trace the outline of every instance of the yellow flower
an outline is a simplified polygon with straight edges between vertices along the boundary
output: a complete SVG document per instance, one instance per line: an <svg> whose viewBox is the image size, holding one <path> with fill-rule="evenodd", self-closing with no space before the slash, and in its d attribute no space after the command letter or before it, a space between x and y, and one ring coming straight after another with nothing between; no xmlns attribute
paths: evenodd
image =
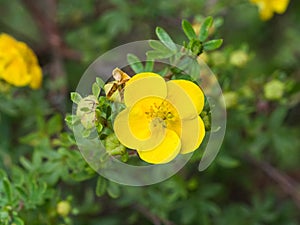
<svg viewBox="0 0 300 225"><path fill-rule="evenodd" d="M250 0L250 2L257 5L259 9L260 16L262 20L268 20L272 18L274 13L275 12L281 14L283 14L286 10L289 3L289 0Z"/></svg>
<svg viewBox="0 0 300 225"><path fill-rule="evenodd" d="M10 36L6 34L2 33L0 36L0 78L12 85L19 87L29 85L32 89L36 89L41 86L42 78L42 72L35 55L33 51L24 43L16 40Z"/></svg>
<svg viewBox="0 0 300 225"><path fill-rule="evenodd" d="M149 163L158 164L169 162L176 157L179 153L183 154L192 152L198 148L204 138L205 132L204 124L199 115L203 108L204 104L204 95L200 88L192 82L184 80L172 80L167 82L160 76L154 73L146 72L135 75L128 81L124 90L124 101L126 108L118 114L114 122L114 130L116 135L122 144L131 149L136 149L141 159Z"/></svg>

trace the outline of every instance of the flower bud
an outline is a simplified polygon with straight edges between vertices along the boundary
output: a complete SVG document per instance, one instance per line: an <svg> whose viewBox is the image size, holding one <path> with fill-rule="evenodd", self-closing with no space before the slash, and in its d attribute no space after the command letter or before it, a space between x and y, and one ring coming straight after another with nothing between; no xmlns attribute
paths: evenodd
<svg viewBox="0 0 300 225"><path fill-rule="evenodd" d="M108 94L114 86L115 84L114 82L110 82L110 83L105 84L104 89L106 95L109 100L116 102L121 102L121 96L119 91L118 90L114 91L112 95L110 96L108 96Z"/></svg>
<svg viewBox="0 0 300 225"><path fill-rule="evenodd" d="M277 100L281 98L283 96L285 87L283 82L282 82L278 80L273 80L264 85L264 94L266 98L266 99L271 100Z"/></svg>
<svg viewBox="0 0 300 225"><path fill-rule="evenodd" d="M105 140L105 147L107 151L110 155L120 155L124 154L126 150L125 146L124 146L120 143L118 139L114 133L111 133Z"/></svg>
<svg viewBox="0 0 300 225"><path fill-rule="evenodd" d="M242 67L248 62L249 58L246 52L242 50L238 50L233 52L232 53L230 57L230 63L233 65L237 67Z"/></svg>
<svg viewBox="0 0 300 225"><path fill-rule="evenodd" d="M215 51L217 52L212 52L211 55L211 59L213 64L217 66L218 66L222 65L226 63L226 59L223 53L219 51Z"/></svg>
<svg viewBox="0 0 300 225"><path fill-rule="evenodd" d="M226 92L222 94L224 95L223 96L225 101L226 108L231 108L237 105L238 100L238 96L236 92Z"/></svg>
<svg viewBox="0 0 300 225"><path fill-rule="evenodd" d="M96 115L95 111L97 106L99 103L96 97L92 95L89 95L88 97L82 98L78 104L76 114L80 119L82 124L86 129L90 129L94 127L95 125Z"/></svg>
<svg viewBox="0 0 300 225"><path fill-rule="evenodd" d="M56 210L59 215L64 217L68 216L71 210L71 206L69 202L67 201L60 201L57 205Z"/></svg>

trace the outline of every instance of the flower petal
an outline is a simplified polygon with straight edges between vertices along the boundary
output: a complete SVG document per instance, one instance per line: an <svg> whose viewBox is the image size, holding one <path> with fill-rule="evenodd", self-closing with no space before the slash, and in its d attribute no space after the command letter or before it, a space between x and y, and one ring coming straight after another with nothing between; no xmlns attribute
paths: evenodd
<svg viewBox="0 0 300 225"><path fill-rule="evenodd" d="M29 84L32 89L37 89L41 87L42 81L42 72L40 67L36 65L34 65L33 67L32 65L31 72L32 79L30 83L31 84Z"/></svg>
<svg viewBox="0 0 300 225"><path fill-rule="evenodd" d="M284 13L286 10L289 3L289 0L273 0L271 3L274 10L276 12L280 14Z"/></svg>
<svg viewBox="0 0 300 225"><path fill-rule="evenodd" d="M147 97L149 98L144 98L138 101L131 107L128 118L129 126L134 136L135 136L140 139L148 139L151 134L151 132L150 128L152 118L148 115L151 108L154 105L160 106L164 99L159 98L155 97Z"/></svg>
<svg viewBox="0 0 300 225"><path fill-rule="evenodd" d="M132 77L126 84L124 91L124 101L126 106L129 107L133 105L142 98L154 96L155 97L165 98L167 95L167 90L165 80L159 75L154 73L146 72L144 73L140 73Z"/></svg>
<svg viewBox="0 0 300 225"><path fill-rule="evenodd" d="M172 130L166 129L166 135L164 139L161 144L151 150L143 151L139 149L137 151L141 159L149 163L158 164L167 163L174 159L177 155L179 152L181 147L181 143L179 138L177 134L173 131Z"/></svg>
<svg viewBox="0 0 300 225"><path fill-rule="evenodd" d="M180 84L179 84L173 80L167 82L168 94L167 99L177 111L179 115L180 119L192 119L196 117L199 113L197 112L197 108L189 94L182 88Z"/></svg>
<svg viewBox="0 0 300 225"><path fill-rule="evenodd" d="M135 127L134 126L140 121L136 119L136 123L130 124L129 121L131 108L127 108L119 113L115 119L114 124L114 130L117 137L122 144L128 148L135 149L139 148L146 150L151 149L155 147L161 143L165 136L166 130L162 127L158 127L151 129L150 125L151 123L146 124L143 120L143 126L139 126L140 130ZM132 130L131 126L133 126L133 130Z"/></svg>
<svg viewBox="0 0 300 225"><path fill-rule="evenodd" d="M179 85L187 94L190 98L194 104L197 110L198 115L203 109L204 105L204 96L203 92L199 86L194 83L190 81L184 80L173 80L171 81Z"/></svg>
<svg viewBox="0 0 300 225"><path fill-rule="evenodd" d="M259 11L261 20L265 21L270 19L272 18L274 13L272 9L269 7L265 7L263 8L259 8Z"/></svg>
<svg viewBox="0 0 300 225"><path fill-rule="evenodd" d="M182 122L182 126L181 141L181 145L182 145L180 153L184 154L192 152L198 148L203 140L203 139L205 135L205 127L203 122L199 115L197 118L190 120L183 120Z"/></svg>

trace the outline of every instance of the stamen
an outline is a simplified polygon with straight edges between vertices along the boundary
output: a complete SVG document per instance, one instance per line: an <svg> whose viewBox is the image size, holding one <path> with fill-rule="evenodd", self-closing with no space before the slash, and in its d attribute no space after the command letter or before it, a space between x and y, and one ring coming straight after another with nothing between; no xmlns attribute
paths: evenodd
<svg viewBox="0 0 300 225"><path fill-rule="evenodd" d="M171 120L172 122L175 118L173 117L175 117L171 111L171 109L170 104L166 101L164 100L159 106L156 102L151 105L150 104L149 110L145 112L146 115L148 119L160 118L163 121Z"/></svg>

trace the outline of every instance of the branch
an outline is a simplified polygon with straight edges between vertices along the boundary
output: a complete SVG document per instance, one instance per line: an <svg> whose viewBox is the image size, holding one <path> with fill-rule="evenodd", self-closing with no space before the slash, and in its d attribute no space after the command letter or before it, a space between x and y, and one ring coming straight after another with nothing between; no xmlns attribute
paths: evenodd
<svg viewBox="0 0 300 225"><path fill-rule="evenodd" d="M80 53L74 50L69 48L65 43L63 39L58 25L55 20L56 16L57 2L54 0L44 0L43 2L47 8L48 15L41 9L41 5L40 8L37 3L30 0L22 0L23 4L27 8L35 22L36 22L38 27L43 35L45 40L47 44L42 50L46 52L47 50L49 53L49 46L53 53L54 52L65 58L71 59L79 61L82 57Z"/></svg>
<svg viewBox="0 0 300 225"><path fill-rule="evenodd" d="M62 53L65 46L57 25L55 20L56 14L57 4L56 0L46 0L38 2L31 0L22 0L22 2L31 14L31 15L43 35L46 42L46 45L51 56L51 61L49 64L49 74L52 81L54 82L61 77L65 80L66 73L64 66L64 58ZM55 90L51 90L48 96L50 103L59 111L64 112L65 106L66 89L68 88L64 85ZM45 12L45 6L48 9Z"/></svg>
<svg viewBox="0 0 300 225"><path fill-rule="evenodd" d="M38 5L37 2L30 0L22 0L22 2L31 14L31 15L44 36L45 39L49 45L57 50L62 43L62 40L59 34L59 32L53 18L49 18L50 16L45 15L45 12L42 11ZM51 7L51 17L52 17L55 10L55 9L52 8L56 5L53 2L53 7Z"/></svg>
<svg viewBox="0 0 300 225"><path fill-rule="evenodd" d="M138 211L150 221L154 224L152 225L176 225L175 223L166 219L161 218L154 214L147 208L141 205L137 204L138 205L134 205L133 208Z"/></svg>
<svg viewBox="0 0 300 225"><path fill-rule="evenodd" d="M292 198L299 209L300 209L300 196L299 185L296 181L286 174L273 167L273 166L266 162L256 160L256 159L249 155L246 155L246 160L260 169L268 176L273 180L278 183L279 187L287 194Z"/></svg>

